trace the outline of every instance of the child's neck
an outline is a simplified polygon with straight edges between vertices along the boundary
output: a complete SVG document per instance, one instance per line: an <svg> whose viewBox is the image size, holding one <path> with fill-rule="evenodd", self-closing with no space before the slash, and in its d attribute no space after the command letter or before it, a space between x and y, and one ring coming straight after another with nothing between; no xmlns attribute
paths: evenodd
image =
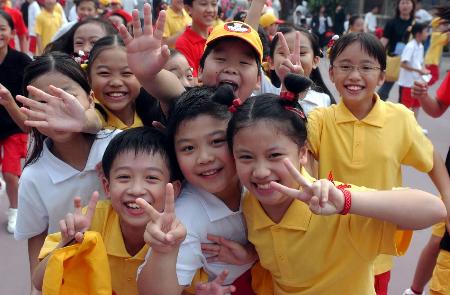
<svg viewBox="0 0 450 295"><path fill-rule="evenodd" d="M133 228L120 222L120 225L123 239L125 247L127 251L130 256L134 256L145 246L145 242L143 237L144 235L145 227L141 228Z"/></svg>
<svg viewBox="0 0 450 295"><path fill-rule="evenodd" d="M410 14L409 13L407 14L401 14L399 15L400 19L405 20L409 20L410 18Z"/></svg>
<svg viewBox="0 0 450 295"><path fill-rule="evenodd" d="M171 6L172 11L173 11L178 14L180 15L184 14L182 12L182 9L178 9L177 7L173 6Z"/></svg>
<svg viewBox="0 0 450 295"><path fill-rule="evenodd" d="M128 106L122 110L118 111L115 111L114 114L115 115L126 125L129 126L133 125L134 121L135 114L135 110L134 105L129 105L131 106Z"/></svg>
<svg viewBox="0 0 450 295"><path fill-rule="evenodd" d="M86 138L82 133L78 133L75 135L73 135L72 139L67 142L61 143L55 143L54 141L50 149L54 156L55 156L75 169L79 171L83 171L86 165L93 142L94 138L90 139Z"/></svg>
<svg viewBox="0 0 450 295"><path fill-rule="evenodd" d="M53 13L54 9L55 6L49 6L51 7L45 6L44 7L44 8L47 12L52 13Z"/></svg>
<svg viewBox="0 0 450 295"><path fill-rule="evenodd" d="M280 223L284 216L287 211L291 205L293 201L294 200L288 200L290 201L280 204L278 204L274 206L267 205L260 203L265 212L270 219L277 224Z"/></svg>
<svg viewBox="0 0 450 295"><path fill-rule="evenodd" d="M226 189L220 192L216 193L215 192L215 196L219 198L231 211L238 211L240 207L241 199L241 188L240 184L236 175L229 185L228 185Z"/></svg>
<svg viewBox="0 0 450 295"><path fill-rule="evenodd" d="M208 35L209 27L194 21L192 23L191 29L205 39L207 39Z"/></svg>
<svg viewBox="0 0 450 295"><path fill-rule="evenodd" d="M375 103L375 94L370 101L369 103L363 103L350 101L343 99L343 102L348 109L358 120L362 120L363 119L369 114L373 107Z"/></svg>

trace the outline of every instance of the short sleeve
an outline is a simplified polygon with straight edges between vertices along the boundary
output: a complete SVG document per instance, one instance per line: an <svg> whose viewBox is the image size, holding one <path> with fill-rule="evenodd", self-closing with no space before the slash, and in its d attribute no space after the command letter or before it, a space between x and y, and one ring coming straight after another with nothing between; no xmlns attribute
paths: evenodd
<svg viewBox="0 0 450 295"><path fill-rule="evenodd" d="M42 233L47 230L49 219L47 210L33 182L26 179L26 176L24 172L19 183L18 196L18 206L17 221L15 233L15 238L18 240L28 239Z"/></svg>
<svg viewBox="0 0 450 295"><path fill-rule="evenodd" d="M450 105L450 73L449 71L446 75L446 76L441 84L438 89L436 95L438 100L442 103L446 105Z"/></svg>
<svg viewBox="0 0 450 295"><path fill-rule="evenodd" d="M408 134L408 138L409 146L404 157L401 162L403 165L407 165L412 166L418 170L427 173L433 168L433 157L434 149L433 145L429 139L425 136L422 129L416 120L412 112L408 111L405 119L407 122L407 126L406 131Z"/></svg>
<svg viewBox="0 0 450 295"><path fill-rule="evenodd" d="M393 36L393 24L392 20L391 20L386 23L386 24L383 31L383 37L384 37L390 40Z"/></svg>
<svg viewBox="0 0 450 295"><path fill-rule="evenodd" d="M414 52L414 46L413 48L412 43L408 43L405 47L403 51L401 56L401 60L402 62L407 61L405 62L411 63L412 61L413 56Z"/></svg>
<svg viewBox="0 0 450 295"><path fill-rule="evenodd" d="M178 282L180 286L186 286L190 285L198 269L202 268L206 261L202 261L202 257L201 244L200 238L194 234L188 232L186 238L180 246L179 253L177 259L176 270L177 274Z"/></svg>
<svg viewBox="0 0 450 295"><path fill-rule="evenodd" d="M323 124L324 114L327 108L316 108L308 114L307 133L308 147L311 152L314 156L316 160L319 160L320 146Z"/></svg>

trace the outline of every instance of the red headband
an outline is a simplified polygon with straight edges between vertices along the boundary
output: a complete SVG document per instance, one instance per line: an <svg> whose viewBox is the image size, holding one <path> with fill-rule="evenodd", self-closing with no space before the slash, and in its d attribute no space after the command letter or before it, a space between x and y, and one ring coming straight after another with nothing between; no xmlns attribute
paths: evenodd
<svg viewBox="0 0 450 295"><path fill-rule="evenodd" d="M295 108L291 106L285 106L285 109L289 111L293 112L301 118L304 119L306 119L306 117L303 111Z"/></svg>

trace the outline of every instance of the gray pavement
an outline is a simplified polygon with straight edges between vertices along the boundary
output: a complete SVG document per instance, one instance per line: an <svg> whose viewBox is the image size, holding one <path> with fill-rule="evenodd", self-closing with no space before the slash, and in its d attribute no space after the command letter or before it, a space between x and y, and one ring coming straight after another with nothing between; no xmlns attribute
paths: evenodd
<svg viewBox="0 0 450 295"><path fill-rule="evenodd" d="M0 197L0 295L22 295L29 294L30 281L28 271L28 262L26 248L26 242L22 241L15 241L12 236L6 232L6 213L8 203L6 195L3 192ZM401 295L404 289L410 286L419 254L426 243L431 233L430 229L414 232L414 237L410 247L406 255L400 258L396 258L390 285L389 295ZM450 112L448 112L438 119L433 119L421 111L418 119L419 123L425 128L429 130L429 137L436 149L444 159L450 145ZM436 194L437 192L427 175L418 172L413 169L405 167L403 177L405 186L421 189ZM448 69L450 69L450 57L444 57L441 66L441 77L443 77ZM397 100L398 88L396 85L391 92L393 102ZM321 69L324 74L323 77L327 77L326 71L327 63L325 60L321 65ZM432 87L430 93L434 93L440 81ZM336 92L335 88L329 84L332 91ZM331 83L327 79L325 83Z"/></svg>

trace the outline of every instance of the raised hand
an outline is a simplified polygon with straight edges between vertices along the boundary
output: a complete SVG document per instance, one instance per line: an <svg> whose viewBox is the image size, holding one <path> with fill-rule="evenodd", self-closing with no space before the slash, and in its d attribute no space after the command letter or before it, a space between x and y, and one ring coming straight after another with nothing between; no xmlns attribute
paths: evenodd
<svg viewBox="0 0 450 295"><path fill-rule="evenodd" d="M272 188L287 196L297 199L304 202L309 205L311 211L318 215L330 215L340 213L344 206L344 194L338 189L328 180L324 179L318 180L311 184L307 179L300 174L300 173L288 159L284 159L283 161L286 168L296 182L300 185L299 189L290 188L275 182L271 182L270 184Z"/></svg>
<svg viewBox="0 0 450 295"><path fill-rule="evenodd" d="M426 99L428 95L428 85L426 82L420 81L415 81L413 86L412 89L412 97L419 99Z"/></svg>
<svg viewBox="0 0 450 295"><path fill-rule="evenodd" d="M32 86L27 86L30 95L36 98L35 100L19 95L17 96L17 100L25 106L20 109L29 119L25 121L25 125L29 127L40 128L50 128L56 131L77 132L82 132L86 125L86 110L74 96L59 88L53 86L49 86L48 93Z"/></svg>
<svg viewBox="0 0 450 295"><path fill-rule="evenodd" d="M88 230L91 224L93 216L95 212L96 205L99 197L99 194L96 190L92 195L87 207L87 210L85 214L82 213L82 206L80 197L74 197L74 213L68 213L64 219L59 221L61 234L62 240L61 238L60 246L65 246L73 240L76 242L81 243L83 239L83 233Z"/></svg>
<svg viewBox="0 0 450 295"><path fill-rule="evenodd" d="M277 33L282 51L285 58L281 64L279 71L279 75L280 81L284 81L284 79L288 73L292 73L302 75L304 75L304 71L301 64L300 59L300 32L296 31L295 34L295 39L294 50L291 54L288 45L284 36L282 33Z"/></svg>
<svg viewBox="0 0 450 295"><path fill-rule="evenodd" d="M232 285L226 286L222 286L228 274L228 270L224 270L213 281L206 283L198 283L196 286L196 294L199 295L222 295L227 293L231 293L236 291L236 288Z"/></svg>
<svg viewBox="0 0 450 295"><path fill-rule="evenodd" d="M201 243L202 252L211 256L207 258L207 262L221 262L234 265L242 265L250 263L255 262L258 258L257 254L252 244L248 243L248 244L244 246L236 242L222 238L224 237L208 234L207 239L215 243Z"/></svg>
<svg viewBox="0 0 450 295"><path fill-rule="evenodd" d="M179 246L186 236L186 229L182 223L176 218L174 207L174 192L172 184L168 183L166 187L165 208L163 208L163 212L159 212L144 200L139 198L135 201L140 207L144 208L150 219L146 227L144 234L144 241L151 246L153 251L165 254L177 250Z"/></svg>
<svg viewBox="0 0 450 295"><path fill-rule="evenodd" d="M143 8L144 12L144 25L142 31L138 10L133 10L132 14L133 18L132 24L134 37L129 33L124 25L120 25L119 29L119 33L126 46L128 63L131 70L140 81L143 79L150 79L156 75L163 67L167 61L170 54L167 45L162 45L162 40L165 21L165 12L161 11L155 25L155 29L153 31L151 8L150 4L146 3Z"/></svg>
<svg viewBox="0 0 450 295"><path fill-rule="evenodd" d="M1 84L0 85L0 105L7 107L13 104L15 104L15 102L9 90Z"/></svg>

